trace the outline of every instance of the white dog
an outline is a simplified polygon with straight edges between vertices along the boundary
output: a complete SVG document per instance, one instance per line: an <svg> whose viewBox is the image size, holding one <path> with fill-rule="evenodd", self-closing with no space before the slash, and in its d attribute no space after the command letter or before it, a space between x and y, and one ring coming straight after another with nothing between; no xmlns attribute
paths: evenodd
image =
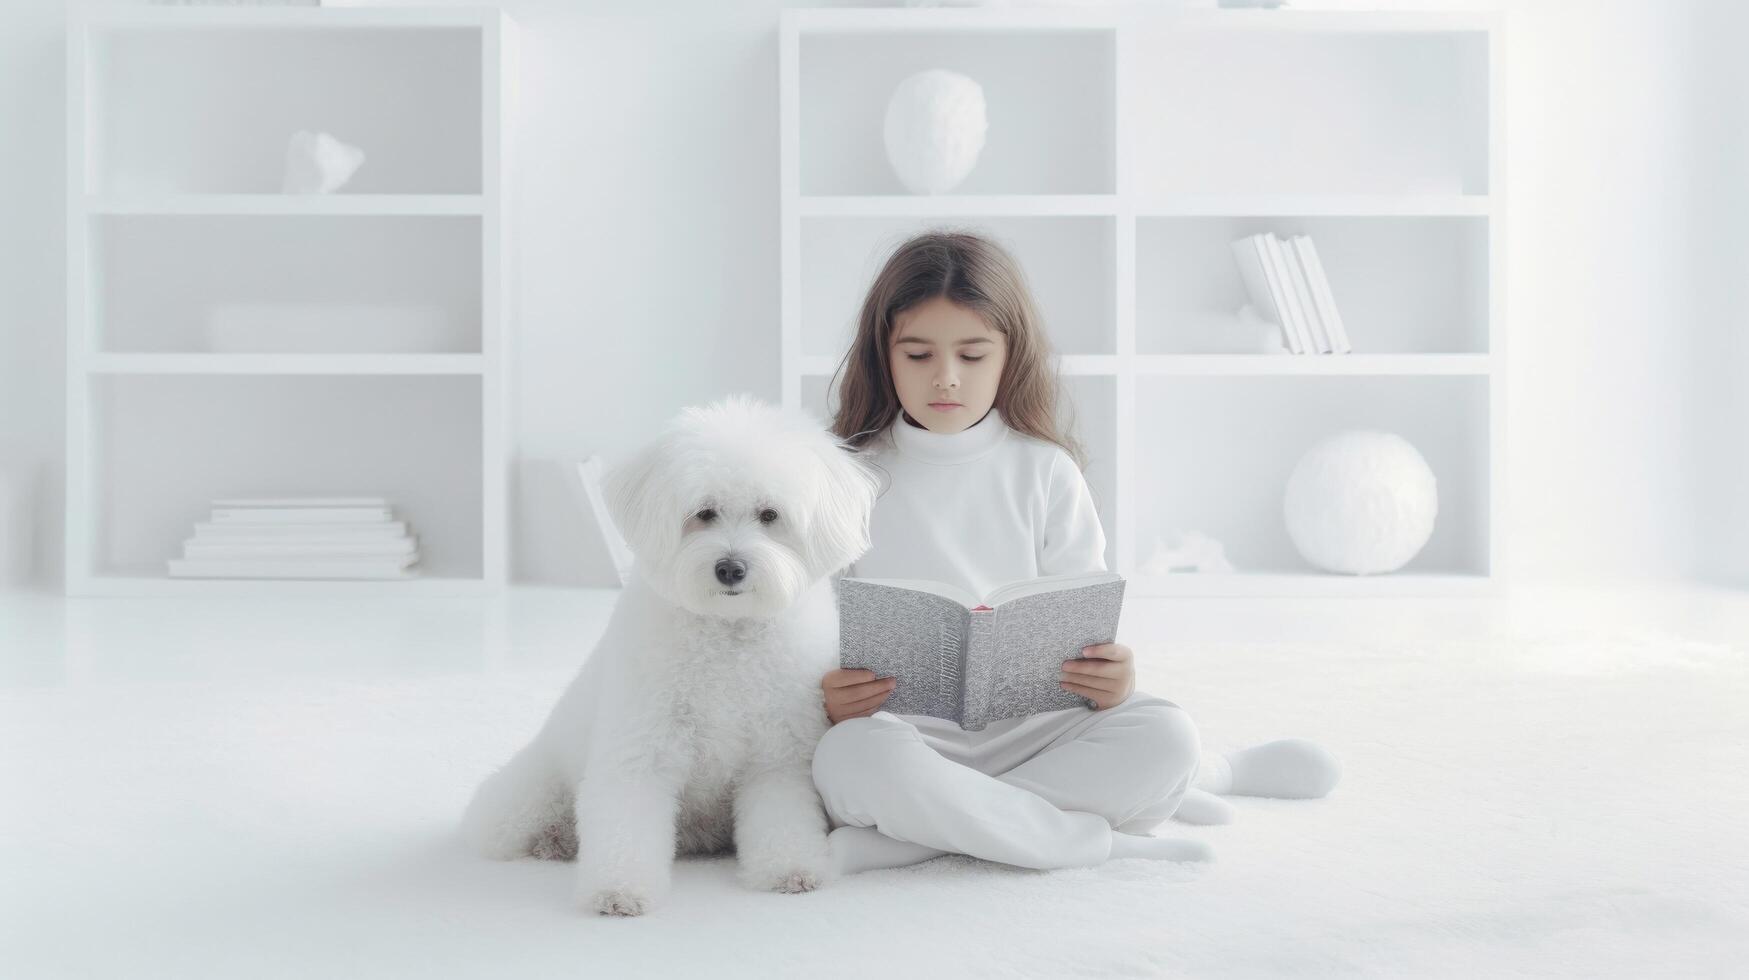
<svg viewBox="0 0 1749 980"><path fill-rule="evenodd" d="M463 820L464 835L481 853L499 859L535 856L577 859L576 901L602 914L641 915L667 892L675 853L711 853L734 845L741 882L751 888L789 892L809 891L829 879L827 819L811 779L812 752L828 726L819 681L837 665L837 614L830 577L866 552L876 484L872 473L813 419L737 395L715 405L685 410L654 443L604 479L611 516L635 553L634 575L613 611L605 633L533 741L478 788Z"/></svg>

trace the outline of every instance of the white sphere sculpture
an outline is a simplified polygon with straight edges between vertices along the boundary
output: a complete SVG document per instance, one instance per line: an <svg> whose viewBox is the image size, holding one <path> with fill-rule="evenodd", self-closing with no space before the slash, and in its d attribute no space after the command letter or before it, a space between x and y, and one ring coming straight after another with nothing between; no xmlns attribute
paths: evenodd
<svg viewBox="0 0 1749 980"><path fill-rule="evenodd" d="M986 106L981 85L965 75L942 69L930 69L912 75L901 81L888 102L884 125L884 141L889 160L900 181L913 193L937 194L949 191L964 179L976 163L984 145L987 129Z"/></svg>
<svg viewBox="0 0 1749 980"><path fill-rule="evenodd" d="M1328 571L1361 574L1395 571L1414 558L1432 534L1438 505L1435 476L1421 454L1403 437L1383 431L1346 431L1322 440L1303 455L1287 482L1283 511L1289 536L1303 557L1315 566Z"/></svg>

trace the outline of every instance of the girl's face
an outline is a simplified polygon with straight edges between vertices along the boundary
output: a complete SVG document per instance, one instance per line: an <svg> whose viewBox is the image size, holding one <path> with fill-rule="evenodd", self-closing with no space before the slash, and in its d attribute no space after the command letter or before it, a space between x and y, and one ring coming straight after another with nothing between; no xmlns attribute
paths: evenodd
<svg viewBox="0 0 1749 980"><path fill-rule="evenodd" d="M951 433L962 431L982 419L995 400L1006 354L1006 338L987 324L979 314L944 297L935 297L896 316L889 353L890 367L900 403L909 416L932 432Z"/></svg>

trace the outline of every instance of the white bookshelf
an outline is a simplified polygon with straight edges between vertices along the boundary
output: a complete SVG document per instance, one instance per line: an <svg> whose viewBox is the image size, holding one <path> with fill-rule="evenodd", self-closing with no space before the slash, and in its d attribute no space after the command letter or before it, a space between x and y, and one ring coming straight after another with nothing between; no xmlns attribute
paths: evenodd
<svg viewBox="0 0 1749 980"><path fill-rule="evenodd" d="M508 372L514 311L509 290L509 181L516 50L514 23L493 8L76 7L68 26L68 308L66 589L76 595L481 593L503 588L507 574ZM387 497L420 538L421 575L408 581L172 580L165 566L218 496L366 495ZM298 129L325 130L364 149L367 160L345 187L330 195L281 195L278 186L288 139Z"/></svg>
<svg viewBox="0 0 1749 980"><path fill-rule="evenodd" d="M1504 302L1502 18L1494 13L1130 9L812 9L784 11L780 24L780 197L783 402L830 415L832 378L850 342L861 297L890 249L909 234L940 226L978 230L1004 243L1024 265L1046 318L1090 462L1087 472L1109 539L1108 564L1129 576L1137 594L1344 596L1489 593L1503 588L1506 325ZM1399 573L1359 577L1320 573L1297 556L1281 518L1281 490L1302 452L1323 435L1355 426L1396 430L1421 449L1439 480L1441 515L1427 547ZM1235 327L1243 295L1227 242L1258 231L1310 234L1318 243L1356 350L1348 355L1246 354ZM908 195L889 170L880 136L885 100L901 78L938 66L966 73L983 84L992 122L978 166L950 195ZM1238 573L1141 575L1157 535L1190 529L1222 539Z"/></svg>

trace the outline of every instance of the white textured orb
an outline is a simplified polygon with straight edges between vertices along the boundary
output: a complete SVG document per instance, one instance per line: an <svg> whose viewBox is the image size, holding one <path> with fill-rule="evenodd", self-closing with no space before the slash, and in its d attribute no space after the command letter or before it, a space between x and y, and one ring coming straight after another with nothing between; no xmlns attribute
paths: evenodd
<svg viewBox="0 0 1749 980"><path fill-rule="evenodd" d="M1395 433L1375 431L1345 431L1321 441L1304 454L1287 482L1283 511L1289 536L1307 562L1327 571L1362 574L1394 571L1418 554L1432 533L1438 507L1435 475L1415 447Z"/></svg>
<svg viewBox="0 0 1749 980"><path fill-rule="evenodd" d="M885 115L884 138L888 159L901 182L914 193L933 194L948 192L967 176L975 164L984 145L987 129L986 106L981 85L965 75L942 69L919 71L900 82L889 101Z"/></svg>

